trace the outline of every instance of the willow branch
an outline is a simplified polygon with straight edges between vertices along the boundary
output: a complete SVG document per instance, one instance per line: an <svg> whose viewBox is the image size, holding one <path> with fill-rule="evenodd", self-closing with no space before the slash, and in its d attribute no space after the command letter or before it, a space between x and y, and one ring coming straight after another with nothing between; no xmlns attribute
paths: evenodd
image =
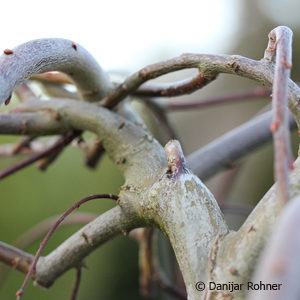
<svg viewBox="0 0 300 300"><path fill-rule="evenodd" d="M28 136L24 138L23 138L17 143L14 146L12 150L12 155L14 155L18 154L25 148L30 148L30 145L33 140L36 139L36 136Z"/></svg>
<svg viewBox="0 0 300 300"><path fill-rule="evenodd" d="M34 74L50 71L61 71L67 74L71 77L83 99L90 101L94 101L106 95L110 88L110 84L106 75L102 70L95 59L80 45L64 39L40 39L25 43L11 50L10 54L2 54L0 57L0 104L9 99L13 91L22 83L28 79Z"/></svg>
<svg viewBox="0 0 300 300"><path fill-rule="evenodd" d="M291 64L291 55L292 32L288 27L280 26L271 31L269 35L269 45L267 50L271 48L271 53L275 50L276 56L273 92L273 118L271 126L271 131L273 132L274 142L274 150L275 154L274 167L275 178L278 183L278 189L280 197L283 203L287 202L289 198L289 174L292 157L292 153L290 143L290 138L288 116L286 108L288 105L288 82L290 74ZM266 53L270 53L270 52L266 51Z"/></svg>
<svg viewBox="0 0 300 300"><path fill-rule="evenodd" d="M207 179L221 170L231 168L236 161L255 149L264 144L272 139L272 134L269 130L272 118L272 112L267 112L230 131L207 145L188 156L187 161L193 172L203 180ZM289 124L292 128L297 127L291 115L289 117Z"/></svg>

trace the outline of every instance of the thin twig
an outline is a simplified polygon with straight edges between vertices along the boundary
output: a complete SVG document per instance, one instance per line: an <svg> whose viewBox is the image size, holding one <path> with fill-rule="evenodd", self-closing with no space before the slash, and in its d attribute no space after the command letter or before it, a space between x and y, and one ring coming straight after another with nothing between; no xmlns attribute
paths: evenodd
<svg viewBox="0 0 300 300"><path fill-rule="evenodd" d="M43 158L53 154L54 153L58 150L65 146L69 141L72 137L73 140L73 135L69 134L69 139L62 139L54 145L43 151L39 153L37 153L33 155L27 159L16 164L0 172L0 180L22 169Z"/></svg>
<svg viewBox="0 0 300 300"><path fill-rule="evenodd" d="M92 168L96 168L98 164L98 163L105 152L105 150L101 141L97 137L93 142L93 144L89 146L86 147L85 152L85 162L88 167Z"/></svg>
<svg viewBox="0 0 300 300"><path fill-rule="evenodd" d="M290 136L287 110L288 104L288 81L290 76L291 66L291 56L292 31L288 28L280 25L270 32L269 37L269 44L266 53L266 59L274 60L273 52L276 51L275 68L273 91L273 120L270 128L273 133L275 158L274 163L274 175L275 179L278 183L278 187L279 195L283 203L287 202L289 198L289 173L293 166L292 154L290 142Z"/></svg>
<svg viewBox="0 0 300 300"><path fill-rule="evenodd" d="M77 267L76 270L76 277L72 291L71 295L70 300L76 300L78 293L79 286L81 281L82 269L81 267Z"/></svg>
<svg viewBox="0 0 300 300"><path fill-rule="evenodd" d="M81 135L81 131L71 131L60 137L57 141L52 147L54 147L57 145L59 145L51 154L46 157L43 158L39 163L39 169L44 171L45 170L50 166L50 164L54 162L58 156L63 150L66 146L70 144L73 140Z"/></svg>
<svg viewBox="0 0 300 300"><path fill-rule="evenodd" d="M23 234L13 243L14 247L25 250L27 248L40 238L47 233L56 222L59 216L55 216L44 220ZM98 216L96 214L88 213L75 213L69 216L64 222L61 226L71 225L78 224L86 224L90 222ZM9 270L11 269L7 268L3 268L0 265L0 287L3 282ZM27 272L33 259L33 257L28 264L25 273ZM1 258L0 261L2 261L3 252L0 255ZM1 246L0 249L1 252ZM11 260L14 261L16 260Z"/></svg>
<svg viewBox="0 0 300 300"><path fill-rule="evenodd" d="M23 138L17 143L14 146L12 150L12 155L14 155L18 154L25 148L30 148L30 144L33 140L37 138L37 136L28 136L24 138Z"/></svg>
<svg viewBox="0 0 300 300"><path fill-rule="evenodd" d="M246 91L230 92L230 93L217 96L206 99L197 100L189 101L165 101L160 103L165 109L169 111L178 110L190 109L208 107L212 105L219 104L226 104L239 101L248 99L268 97L271 93L269 89L259 87Z"/></svg>
<svg viewBox="0 0 300 300"><path fill-rule="evenodd" d="M24 281L21 287L17 292L16 294L17 296L17 300L20 300L28 283L28 282L31 277L35 272L37 263L40 257L42 252L46 245L48 241L56 229L63 221L67 216L77 208L78 208L84 203L91 200L96 199L101 199L105 198L115 200L117 201L120 198L116 195L108 194L97 194L95 195L89 196L82 199L76 203L63 214L61 216L54 225L49 231L43 240L35 256L30 268L27 273Z"/></svg>
<svg viewBox="0 0 300 300"><path fill-rule="evenodd" d="M216 78L217 77L211 76L205 77L202 73L195 76L184 80L183 80L172 83L156 84L150 84L148 83L144 84L134 91L134 94L141 96L158 97L172 97L190 94L200 89Z"/></svg>
<svg viewBox="0 0 300 300"><path fill-rule="evenodd" d="M105 106L110 108L115 106L127 96L132 93L140 86L145 82L149 80L171 72L188 68L197 68L199 64L199 60L195 59L195 56L187 54L176 58L165 61L155 64L150 65L144 68L130 76L121 84L109 92L107 96L103 99L102 99L100 103ZM199 78L197 78L198 84L197 82L198 89L203 87L209 83L216 78L217 72L211 72L208 74L201 74Z"/></svg>

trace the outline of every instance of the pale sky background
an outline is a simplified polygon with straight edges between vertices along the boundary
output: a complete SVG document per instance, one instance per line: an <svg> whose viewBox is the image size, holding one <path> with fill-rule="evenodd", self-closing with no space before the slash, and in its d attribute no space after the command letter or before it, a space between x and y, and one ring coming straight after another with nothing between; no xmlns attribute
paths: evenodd
<svg viewBox="0 0 300 300"><path fill-rule="evenodd" d="M0 20L1 35L0 44L0 49L11 48L30 40L39 38L58 37L69 39L84 46L99 62L105 70L120 70L135 71L139 68L162 59L167 59L185 52L206 53L217 53L224 52L227 47L226 38L234 39L234 30L237 26L238 20L238 0L187 0L183 1L161 0L142 1L144 0L74 1L55 0L47 1L28 0L24 1L6 1L2 3L1 8L2 12Z"/></svg>

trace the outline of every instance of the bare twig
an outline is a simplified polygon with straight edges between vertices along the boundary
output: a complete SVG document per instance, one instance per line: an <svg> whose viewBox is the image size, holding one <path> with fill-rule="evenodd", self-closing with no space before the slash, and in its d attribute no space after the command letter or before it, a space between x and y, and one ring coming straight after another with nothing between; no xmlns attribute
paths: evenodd
<svg viewBox="0 0 300 300"><path fill-rule="evenodd" d="M14 247L16 247L23 250L27 248L44 235L50 230L52 226L56 223L59 216L55 216L44 220L40 223L36 225L28 231L26 232L13 243ZM78 224L86 224L90 222L98 216L96 214L88 213L75 213L69 216L64 222L61 226L71 225ZM2 268L0 265L0 287L3 282L7 274L10 269L8 268ZM31 259L27 269L25 273L27 272L30 266L32 259ZM2 261L1 253L0 255L0 261ZM1 252L1 246L0 249Z"/></svg>
<svg viewBox="0 0 300 300"><path fill-rule="evenodd" d="M28 136L24 138L23 138L16 144L14 146L12 150L12 155L14 155L18 154L25 148L29 148L32 141L38 137L34 136Z"/></svg>
<svg viewBox="0 0 300 300"><path fill-rule="evenodd" d="M207 77L202 74L198 74L197 76L173 83L159 84L144 84L133 93L141 96L162 97L171 97L189 94L194 92L199 89L200 89L217 78L213 76L207 76Z"/></svg>
<svg viewBox="0 0 300 300"><path fill-rule="evenodd" d="M70 300L76 300L78 292L79 286L81 281L82 269L81 267L78 267L74 270L76 270L76 277L72 291L71 295Z"/></svg>
<svg viewBox="0 0 300 300"><path fill-rule="evenodd" d="M85 150L85 162L88 167L92 168L96 168L98 163L102 156L105 152L102 142L97 138L96 138L91 146L87 146Z"/></svg>
<svg viewBox="0 0 300 300"><path fill-rule="evenodd" d="M33 155L27 159L16 164L0 172L0 180L24 168L41 159L52 155L56 153L60 149L61 149L71 141L69 140L73 140L73 135L72 131L69 135L64 138L60 139L59 141L52 146L42 152L38 153L37 153Z"/></svg>
<svg viewBox="0 0 300 300"><path fill-rule="evenodd" d="M48 156L40 160L39 165L39 169L44 171L48 168L51 163L53 163L58 156L63 150L67 145L68 145L75 139L81 135L81 131L70 131L64 135L59 138L53 146L50 147L55 148ZM58 145L57 147L55 146Z"/></svg>
<svg viewBox="0 0 300 300"><path fill-rule="evenodd" d="M290 139L287 109L288 103L288 82L290 74L291 64L291 55L292 31L288 28L281 25L270 32L269 37L269 44L266 53L266 59L274 60L274 51L276 52L275 71L273 89L273 120L270 128L273 133L274 141L275 158L274 162L275 174L275 178L278 183L278 189L281 200L284 204L289 198L289 172L291 168L292 160L292 153L290 143Z"/></svg>
<svg viewBox="0 0 300 300"><path fill-rule="evenodd" d="M66 211L57 221L54 225L49 231L45 238L43 240L41 244L27 273L24 281L21 287L17 292L16 294L17 296L17 300L20 300L22 296L30 278L35 272L37 263L40 257L42 252L46 245L48 241L56 229L71 212L78 208L84 203L91 200L96 199L101 199L106 198L116 200L120 199L119 198L118 196L110 194L97 194L90 196L86 197L79 201Z"/></svg>
<svg viewBox="0 0 300 300"><path fill-rule="evenodd" d="M257 98L261 98L265 97L270 96L271 93L269 89L260 87L246 91L231 92L227 94L223 94L219 96L211 97L212 98L190 101L167 101L160 103L165 109L170 111L175 110L179 110L199 108L208 107L212 105L219 104L226 104L243 100Z"/></svg>

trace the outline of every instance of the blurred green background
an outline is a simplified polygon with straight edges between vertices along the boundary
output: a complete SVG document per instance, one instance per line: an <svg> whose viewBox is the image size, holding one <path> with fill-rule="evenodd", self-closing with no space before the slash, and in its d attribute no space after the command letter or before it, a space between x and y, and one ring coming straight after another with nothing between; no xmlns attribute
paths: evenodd
<svg viewBox="0 0 300 300"><path fill-rule="evenodd" d="M96 193L112 193L117 194L123 179L116 167L105 156L97 170L90 170L85 167L82 154L79 150L69 147L46 172L41 172L33 165L0 182L1 207L0 212L0 232L1 240L7 243L13 242L24 232L45 218L62 213L75 202L88 195ZM267 35L271 29L279 25L289 25L294 32L292 77L294 81L300 81L299 59L300 37L300 23L297 13L300 9L299 1L245 1L235 1L236 6L230 5L224 13L238 19L238 27L232 28L234 34L224 45L225 53L238 54L256 59L262 58L267 42ZM89 269L84 269L78 299L143 299L138 293L138 251L136 243L128 237L120 236L101 247L85 259ZM192 152L224 133L251 118L270 101L261 99L196 111L170 113L169 117L187 154ZM226 194L227 201L254 204L260 199L273 182L273 159L272 144L255 151L241 162L230 189ZM29 285L23 299L69 299L76 271L72 270L56 281L49 291ZM257 85L249 80L228 75L224 75L204 89L190 96L193 100L232 91L247 89ZM0 300L13 299L25 276L12 269L0 289ZM46 248L44 254L48 253L81 227L73 225L58 229ZM109 200L95 200L82 206L79 211L91 212L100 214L116 204ZM153 61L172 57L167 49L158 48L152 50ZM4 169L25 157L14 158L0 158L0 168ZM209 186L215 194L223 178L221 174L208 181ZM226 215L232 228L237 228L244 218L231 215ZM15 142L19 139L13 137L0 137L0 144ZM195 20L195 40L200 29L201 14L199 14L199 20ZM33 254L38 247L39 240L27 250ZM298 138L294 133L293 139L295 152L297 150ZM205 14L205 6L201 12ZM210 21L214 22L213 14Z"/></svg>

